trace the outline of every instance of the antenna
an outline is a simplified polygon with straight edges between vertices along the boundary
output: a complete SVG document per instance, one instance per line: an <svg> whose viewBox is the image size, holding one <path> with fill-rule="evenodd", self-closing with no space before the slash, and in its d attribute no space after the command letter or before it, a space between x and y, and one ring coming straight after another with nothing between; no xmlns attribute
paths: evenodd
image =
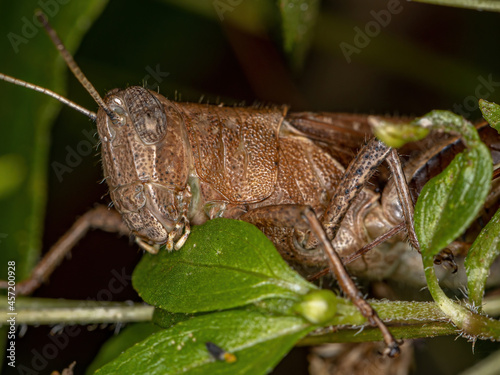
<svg viewBox="0 0 500 375"><path fill-rule="evenodd" d="M95 101L106 113L113 123L117 124L119 118L105 103L95 88L86 77L76 63L71 55L67 50L55 31L49 23L47 18L44 13L38 10L35 13L36 18L38 19L45 29L48 35L60 53L67 65L74 75ZM88 110L60 95L50 90L34 84L0 73L0 79L17 85L43 93L82 113L96 122L97 117L96 113Z"/></svg>
<svg viewBox="0 0 500 375"><path fill-rule="evenodd" d="M97 116L95 112L90 111L83 107L54 92L48 89L42 87L19 79L0 73L0 80L1 80L39 92L49 96L76 110L80 112L90 118L91 120L96 121Z"/></svg>
<svg viewBox="0 0 500 375"><path fill-rule="evenodd" d="M44 13L39 10L36 10L35 15L42 24L53 43L59 51L67 65L74 75L93 98L96 102L106 113L113 123L117 123L119 121L119 117L106 105L95 88L83 73L63 44L56 32L49 23L47 18Z"/></svg>

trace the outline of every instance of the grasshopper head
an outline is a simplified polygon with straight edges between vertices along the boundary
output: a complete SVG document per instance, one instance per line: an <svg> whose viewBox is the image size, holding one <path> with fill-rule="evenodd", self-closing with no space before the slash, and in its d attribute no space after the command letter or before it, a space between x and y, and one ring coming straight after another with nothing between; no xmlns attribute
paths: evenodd
<svg viewBox="0 0 500 375"><path fill-rule="evenodd" d="M133 86L123 90L116 89L109 92L104 99L105 103L116 116L113 120L100 108L97 114L97 127L102 143L102 160L105 177L115 206L134 234L146 241L155 244L168 243L181 236L191 196L187 182L190 168L190 148L185 131L183 117L173 104L160 95L141 87Z"/></svg>

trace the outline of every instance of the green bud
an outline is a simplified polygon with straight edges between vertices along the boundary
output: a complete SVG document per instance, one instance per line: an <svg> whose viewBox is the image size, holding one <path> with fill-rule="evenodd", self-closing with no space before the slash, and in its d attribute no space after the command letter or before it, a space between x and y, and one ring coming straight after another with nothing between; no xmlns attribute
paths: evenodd
<svg viewBox="0 0 500 375"><path fill-rule="evenodd" d="M387 145L391 147L397 148L401 147L407 143L417 141L423 139L429 133L429 129L421 126L408 123L400 123L402 124L393 123L374 117L370 117L369 122L376 137L382 141Z"/></svg>
<svg viewBox="0 0 500 375"><path fill-rule="evenodd" d="M310 322L314 324L322 324L327 322L335 316L337 309L337 296L330 290L314 290L303 296L302 300L294 306L293 310Z"/></svg>

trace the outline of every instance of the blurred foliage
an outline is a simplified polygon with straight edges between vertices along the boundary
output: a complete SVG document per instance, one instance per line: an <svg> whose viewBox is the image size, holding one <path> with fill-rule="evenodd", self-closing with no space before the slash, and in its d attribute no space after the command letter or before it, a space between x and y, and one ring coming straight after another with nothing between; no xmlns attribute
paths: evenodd
<svg viewBox="0 0 500 375"><path fill-rule="evenodd" d="M18 280L26 277L37 260L41 249L42 223L46 201L47 173L50 128L61 105L52 99L2 82L1 96L2 106L0 121L4 141L0 150L2 179L7 181L2 183L3 189L0 199L0 210L2 214L0 220L1 243L0 264L6 264L8 260L15 260ZM66 68L58 56L57 51L43 34L33 16L35 7L41 6L35 1L11 2L0 2L0 14L4 15L0 24L0 34L7 36L0 41L1 58L0 71L54 90L64 95ZM69 50L75 50L81 38L106 4L104 0L94 0L89 2L73 2L67 6L61 7L55 2L51 6L47 1L48 12L59 17L51 17L55 28L64 35ZM6 267L1 267L0 277L6 279Z"/></svg>
<svg viewBox="0 0 500 375"><path fill-rule="evenodd" d="M493 11L500 12L500 1L496 0L416 0L414 1L425 3L447 6L466 8L477 10L482 10Z"/></svg>

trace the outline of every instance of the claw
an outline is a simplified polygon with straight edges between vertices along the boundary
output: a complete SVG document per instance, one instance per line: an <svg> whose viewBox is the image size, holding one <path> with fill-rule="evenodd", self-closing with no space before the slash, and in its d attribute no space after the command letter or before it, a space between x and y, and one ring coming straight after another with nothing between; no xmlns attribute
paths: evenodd
<svg viewBox="0 0 500 375"><path fill-rule="evenodd" d="M157 254L159 251L160 245L158 244L151 245L140 238L136 236L135 241L142 249L147 251L152 254Z"/></svg>
<svg viewBox="0 0 500 375"><path fill-rule="evenodd" d="M442 265L446 268L451 269L453 274L457 273L458 267L458 266L455 261L455 258L453 253L450 249L446 248L439 253L439 254L435 256L434 260L434 264L439 265L443 264Z"/></svg>
<svg viewBox="0 0 500 375"><path fill-rule="evenodd" d="M388 346L384 349L383 354L384 356L388 356L390 358L396 358L400 355L401 351L400 347L399 347L398 343L394 342L393 345Z"/></svg>
<svg viewBox="0 0 500 375"><path fill-rule="evenodd" d="M189 220L186 218L188 217L183 216L184 226L184 232L180 239L179 239L175 245L175 249L178 250L184 245L188 238L190 233L190 227Z"/></svg>

